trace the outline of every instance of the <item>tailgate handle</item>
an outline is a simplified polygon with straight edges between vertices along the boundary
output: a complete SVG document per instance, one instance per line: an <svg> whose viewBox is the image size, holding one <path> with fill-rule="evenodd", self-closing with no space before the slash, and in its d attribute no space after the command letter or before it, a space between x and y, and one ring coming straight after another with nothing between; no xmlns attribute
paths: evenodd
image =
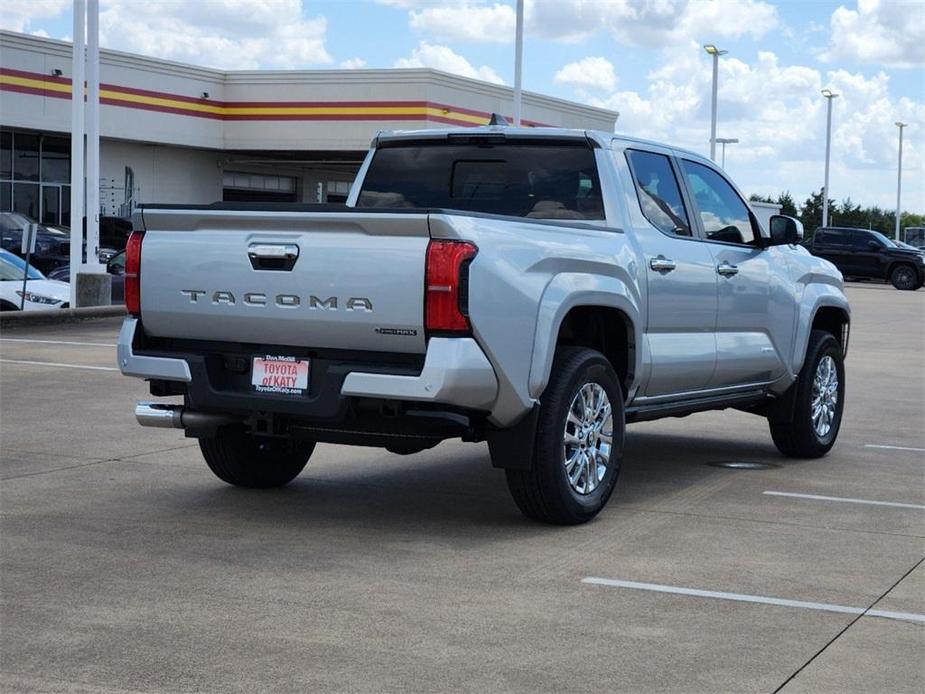
<svg viewBox="0 0 925 694"><path fill-rule="evenodd" d="M299 247L294 244L279 244L253 243L248 246L248 256L254 270L264 270L287 271L292 270L299 256Z"/></svg>

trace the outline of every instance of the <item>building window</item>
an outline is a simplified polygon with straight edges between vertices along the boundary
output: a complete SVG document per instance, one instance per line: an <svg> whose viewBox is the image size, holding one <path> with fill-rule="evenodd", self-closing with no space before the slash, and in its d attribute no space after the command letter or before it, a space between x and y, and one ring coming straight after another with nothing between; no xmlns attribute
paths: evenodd
<svg viewBox="0 0 925 694"><path fill-rule="evenodd" d="M327 181L324 186L324 198L323 202L332 203L345 203L349 195L352 183L348 181Z"/></svg>
<svg viewBox="0 0 925 694"><path fill-rule="evenodd" d="M40 139L38 135L16 133L13 142L13 174L15 180L38 181L40 165Z"/></svg>
<svg viewBox="0 0 925 694"><path fill-rule="evenodd" d="M33 219L38 220L40 216L39 199L39 192L40 186L36 184L30 184L17 182L14 187L13 196L13 211L23 214Z"/></svg>
<svg viewBox="0 0 925 694"><path fill-rule="evenodd" d="M70 183L70 138L46 136L41 140L41 180L45 182Z"/></svg>
<svg viewBox="0 0 925 694"><path fill-rule="evenodd" d="M0 134L0 180L8 180L12 178L12 133L7 131L2 131Z"/></svg>
<svg viewBox="0 0 925 694"><path fill-rule="evenodd" d="M70 136L49 135L17 131L0 131L0 211L14 211L31 217L44 224L69 226L70 222L69 206L70 202Z"/></svg>
<svg viewBox="0 0 925 694"><path fill-rule="evenodd" d="M294 177L225 171L223 175L223 201L275 202L295 202L297 198L297 190L296 181Z"/></svg>

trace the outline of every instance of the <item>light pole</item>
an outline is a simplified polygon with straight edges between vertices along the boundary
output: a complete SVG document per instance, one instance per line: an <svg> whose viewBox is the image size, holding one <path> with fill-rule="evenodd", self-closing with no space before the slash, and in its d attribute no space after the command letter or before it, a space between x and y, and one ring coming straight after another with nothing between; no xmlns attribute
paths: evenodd
<svg viewBox="0 0 925 694"><path fill-rule="evenodd" d="M821 91L822 95L827 99L827 123L826 136L825 169L823 193L822 226L824 227L828 225L829 176L830 166L831 132L832 110L832 100L840 95L826 88Z"/></svg>
<svg viewBox="0 0 925 694"><path fill-rule="evenodd" d="M895 240L900 242L900 228L901 206L901 189L902 159L903 129L908 124L898 121L894 124L899 128L898 170L897 177L897 198L896 211L895 234Z"/></svg>
<svg viewBox="0 0 925 694"><path fill-rule="evenodd" d="M713 57L712 88L711 132L710 143L710 159L715 162L716 138L717 114L718 78L718 65L719 57L727 53L727 51L718 49L715 45L709 44L704 45L704 50Z"/></svg>
<svg viewBox="0 0 925 694"><path fill-rule="evenodd" d="M515 50L515 75L513 117L515 127L521 127L522 103L522 71L523 49L524 0L517 0L516 9Z"/></svg>
<svg viewBox="0 0 925 694"><path fill-rule="evenodd" d="M721 168L725 169L725 153L727 144L732 144L740 142L737 138L716 138L716 142L722 145L721 164Z"/></svg>
<svg viewBox="0 0 925 694"><path fill-rule="evenodd" d="M70 268L69 307L77 308L77 275L83 264L82 250L83 246L84 188L84 144L85 118L84 91L85 59L85 29L86 9L85 0L73 0L73 30L71 98L71 152L70 207Z"/></svg>

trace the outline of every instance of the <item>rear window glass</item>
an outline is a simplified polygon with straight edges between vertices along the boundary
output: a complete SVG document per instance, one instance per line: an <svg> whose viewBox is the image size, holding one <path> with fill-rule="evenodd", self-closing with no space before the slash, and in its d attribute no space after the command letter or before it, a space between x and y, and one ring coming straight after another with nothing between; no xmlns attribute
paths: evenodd
<svg viewBox="0 0 925 694"><path fill-rule="evenodd" d="M382 147L376 151L363 183L357 203L359 207L422 208L445 208L539 219L604 220L601 192L593 151L586 143L572 141L480 142L476 140L470 143L420 142Z"/></svg>

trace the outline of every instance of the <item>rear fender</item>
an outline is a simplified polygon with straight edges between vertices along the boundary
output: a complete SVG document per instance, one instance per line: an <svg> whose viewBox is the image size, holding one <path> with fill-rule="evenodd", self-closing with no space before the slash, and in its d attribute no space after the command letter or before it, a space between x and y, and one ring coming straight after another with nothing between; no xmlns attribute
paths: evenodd
<svg viewBox="0 0 925 694"><path fill-rule="evenodd" d="M529 388L530 396L538 399L547 386L550 378L557 340L562 322L571 310L577 307L598 307L616 309L624 315L632 354L629 364L630 373L625 385L629 395L633 394L641 370L642 350L638 348L642 342L638 294L620 277L575 273L570 272L557 274L548 285L543 295L538 312L537 334L532 355Z"/></svg>

